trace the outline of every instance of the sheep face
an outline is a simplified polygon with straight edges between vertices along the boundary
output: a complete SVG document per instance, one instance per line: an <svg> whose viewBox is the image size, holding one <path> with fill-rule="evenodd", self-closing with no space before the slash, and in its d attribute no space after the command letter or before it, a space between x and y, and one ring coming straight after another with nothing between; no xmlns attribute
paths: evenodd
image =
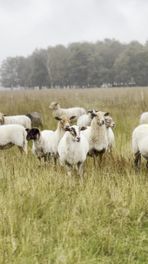
<svg viewBox="0 0 148 264"><path fill-rule="evenodd" d="M29 140L35 140L39 139L40 135L40 133L39 129L35 128L30 129L28 132L27 130L27 135L26 139Z"/></svg>
<svg viewBox="0 0 148 264"><path fill-rule="evenodd" d="M81 130L87 129L83 127L84 128L77 127L79 126L74 125L74 126L67 127L66 131L68 131L69 132L71 136L73 141L76 142L80 142L81 136L80 138L80 134Z"/></svg>
<svg viewBox="0 0 148 264"><path fill-rule="evenodd" d="M54 110L58 110L60 106L57 102L52 102L49 107L49 109Z"/></svg>
<svg viewBox="0 0 148 264"><path fill-rule="evenodd" d="M94 117L92 121L93 123L93 121L97 123L98 126L101 126L105 124L105 116L104 112L99 111L95 113L94 112Z"/></svg>
<svg viewBox="0 0 148 264"><path fill-rule="evenodd" d="M4 123L4 114L2 113L0 113L0 125L3 125Z"/></svg>
<svg viewBox="0 0 148 264"><path fill-rule="evenodd" d="M106 116L105 119L105 124L107 128L111 127L112 129L115 125L115 122L113 120L111 116Z"/></svg>
<svg viewBox="0 0 148 264"><path fill-rule="evenodd" d="M55 117L55 119L59 121L60 127L64 130L65 130L70 127L72 120L75 119L75 116L73 116L69 118L65 117L67 116L62 116L61 118L59 117Z"/></svg>

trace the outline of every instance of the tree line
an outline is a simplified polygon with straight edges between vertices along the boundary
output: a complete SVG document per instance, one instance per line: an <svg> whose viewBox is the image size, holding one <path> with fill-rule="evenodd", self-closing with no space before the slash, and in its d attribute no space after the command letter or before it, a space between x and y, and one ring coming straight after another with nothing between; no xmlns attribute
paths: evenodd
<svg viewBox="0 0 148 264"><path fill-rule="evenodd" d="M148 86L148 42L142 44L136 41L126 44L116 40L106 39L103 41L99 41L95 43L84 42L82 43L73 43L66 47L62 45L58 45L54 47L49 46L47 49L37 49L28 57L19 56L6 58L2 63L0 70L1 82L2 86L7 87L25 87L29 88L36 87L40 88L45 87L49 88L53 87L89 87L112 86Z"/></svg>

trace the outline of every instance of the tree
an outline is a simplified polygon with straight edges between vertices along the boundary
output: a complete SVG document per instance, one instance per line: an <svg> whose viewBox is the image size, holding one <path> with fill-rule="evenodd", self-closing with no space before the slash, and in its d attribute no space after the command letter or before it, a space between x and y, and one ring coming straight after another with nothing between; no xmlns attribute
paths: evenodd
<svg viewBox="0 0 148 264"><path fill-rule="evenodd" d="M16 87L20 85L20 80L18 74L18 63L20 58L18 57L12 58L10 57L8 58L2 62L1 71L1 82L4 87Z"/></svg>
<svg viewBox="0 0 148 264"><path fill-rule="evenodd" d="M47 52L44 50L35 50L35 51L28 59L28 67L29 71L28 80L28 86L33 87L38 86L41 90L42 86L50 87L51 83L48 72L47 63Z"/></svg>
<svg viewBox="0 0 148 264"><path fill-rule="evenodd" d="M68 85L69 84L68 75L67 68L68 70L68 53L67 49L63 46L61 45L59 45L55 47L49 47L47 51L48 57L48 63L47 61L48 68L48 72L51 83L51 84L53 87L58 86L63 87Z"/></svg>

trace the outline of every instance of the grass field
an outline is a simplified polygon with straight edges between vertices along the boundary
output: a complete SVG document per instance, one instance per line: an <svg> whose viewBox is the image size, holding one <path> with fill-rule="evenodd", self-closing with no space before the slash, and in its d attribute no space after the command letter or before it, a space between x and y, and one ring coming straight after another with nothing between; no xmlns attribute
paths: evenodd
<svg viewBox="0 0 148 264"><path fill-rule="evenodd" d="M9 150L0 151L0 263L22 264L133 264L148 263L148 174L143 160L141 171L136 175L133 166L133 158L131 150L131 134L134 127L138 125L140 113L148 110L148 89L127 89L112 89L57 90L0 92L0 111L7 114L21 114L36 110L43 114L44 122L44 128L55 129L57 125L48 108L50 102L56 100L66 107L79 105L89 109L94 108L110 112L116 123L115 129L116 145L113 155L106 155L101 168L96 170L90 157L87 161L85 177L83 185L75 174L70 180L64 170L58 166L55 171L53 164L39 167L39 161L31 154L31 147L30 143L28 156L21 155L16 147Z"/></svg>

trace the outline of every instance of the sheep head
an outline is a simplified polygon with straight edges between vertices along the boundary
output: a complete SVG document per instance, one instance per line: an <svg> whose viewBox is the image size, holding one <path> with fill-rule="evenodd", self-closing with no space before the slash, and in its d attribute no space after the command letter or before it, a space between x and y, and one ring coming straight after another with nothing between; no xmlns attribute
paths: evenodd
<svg viewBox="0 0 148 264"><path fill-rule="evenodd" d="M55 119L59 121L59 124L60 128L64 129L65 131L66 129L66 128L70 126L72 122L76 117L75 116L71 116L69 119L67 116L62 116L60 117L55 117Z"/></svg>
<svg viewBox="0 0 148 264"><path fill-rule="evenodd" d="M54 110L58 110L60 106L60 104L56 102L52 102L49 106L49 109Z"/></svg>
<svg viewBox="0 0 148 264"><path fill-rule="evenodd" d="M27 130L27 134L26 138L28 141L31 140L35 140L39 139L40 135L40 130L37 128L33 128L31 129L27 129L26 132Z"/></svg>
<svg viewBox="0 0 148 264"><path fill-rule="evenodd" d="M105 124L107 128L111 127L112 129L115 125L115 123L112 118L112 117L108 115L109 116L105 116Z"/></svg>
<svg viewBox="0 0 148 264"><path fill-rule="evenodd" d="M83 128L78 127L80 126L74 125L72 126L70 126L66 128L67 129L65 130L69 132L71 136L73 141L80 142L81 136L80 138L81 135L80 133L82 129L83 130L87 129L83 127Z"/></svg>
<svg viewBox="0 0 148 264"><path fill-rule="evenodd" d="M95 109L91 110L88 110L87 112L89 115L92 120L96 115L97 110L93 110Z"/></svg>

